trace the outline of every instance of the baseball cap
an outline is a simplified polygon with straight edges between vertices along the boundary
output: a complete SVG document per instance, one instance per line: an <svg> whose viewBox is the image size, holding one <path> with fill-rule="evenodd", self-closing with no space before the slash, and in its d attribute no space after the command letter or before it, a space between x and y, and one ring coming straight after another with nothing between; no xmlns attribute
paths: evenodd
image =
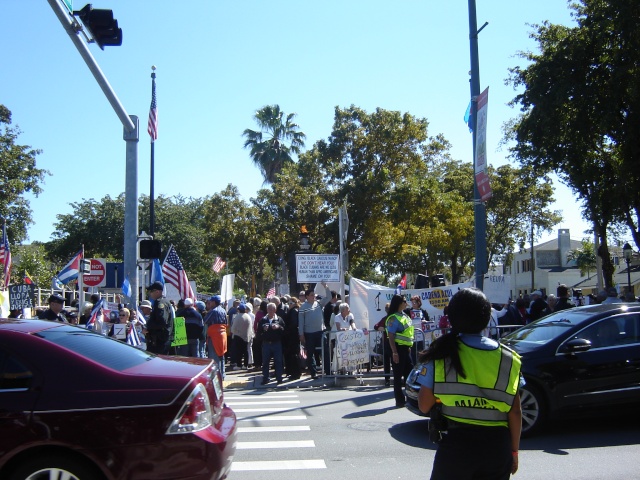
<svg viewBox="0 0 640 480"><path fill-rule="evenodd" d="M204 302L202 301L197 301L195 304L196 307L198 311L204 311L206 308L206 306Z"/></svg>
<svg viewBox="0 0 640 480"><path fill-rule="evenodd" d="M63 297L57 294L52 294L48 299L48 303L57 303L64 304L65 300Z"/></svg>
<svg viewBox="0 0 640 480"><path fill-rule="evenodd" d="M221 299L220 295L214 295L209 298L209 301L211 301L215 302L219 304L221 303Z"/></svg>
<svg viewBox="0 0 640 480"><path fill-rule="evenodd" d="M189 307L193 306L194 303L192 299L190 298L186 298L184 301L184 303L185 307Z"/></svg>
<svg viewBox="0 0 640 480"><path fill-rule="evenodd" d="M147 291L161 290L161 292L164 288L163 284L160 282L153 282L152 284L147 287Z"/></svg>
<svg viewBox="0 0 640 480"><path fill-rule="evenodd" d="M531 295L535 295L542 296L542 292L540 290L536 290L531 293Z"/></svg>
<svg viewBox="0 0 640 480"><path fill-rule="evenodd" d="M246 312L246 308L245 304L241 303L237 306L238 311L242 312Z"/></svg>

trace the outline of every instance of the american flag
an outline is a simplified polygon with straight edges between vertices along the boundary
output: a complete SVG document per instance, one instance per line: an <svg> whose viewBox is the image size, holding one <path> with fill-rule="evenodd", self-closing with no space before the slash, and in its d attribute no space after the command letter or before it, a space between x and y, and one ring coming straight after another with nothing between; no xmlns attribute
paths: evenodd
<svg viewBox="0 0 640 480"><path fill-rule="evenodd" d="M6 222L3 225L3 231L2 242L0 245L0 261L4 266L4 291L8 288L10 277L12 263L11 256L10 248L7 235L6 228Z"/></svg>
<svg viewBox="0 0 640 480"><path fill-rule="evenodd" d="M227 263L218 256L217 255L212 268L215 273L219 273L225 266L226 264Z"/></svg>
<svg viewBox="0 0 640 480"><path fill-rule="evenodd" d="M268 291L266 296L267 298L271 298L271 297L275 296L276 291L275 286Z"/></svg>
<svg viewBox="0 0 640 480"><path fill-rule="evenodd" d="M162 272L166 281L177 288L181 299L185 299L188 298L195 299L194 293L190 285L185 271L173 245L172 244L162 265Z"/></svg>
<svg viewBox="0 0 640 480"><path fill-rule="evenodd" d="M151 143L158 139L158 128L157 105L156 94L155 73L152 73L152 97L149 114L148 125L148 132L151 138Z"/></svg>

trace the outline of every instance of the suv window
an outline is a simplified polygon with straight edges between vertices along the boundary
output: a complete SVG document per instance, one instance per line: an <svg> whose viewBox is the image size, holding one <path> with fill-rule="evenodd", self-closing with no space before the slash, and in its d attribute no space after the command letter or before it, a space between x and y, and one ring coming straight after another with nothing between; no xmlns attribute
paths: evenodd
<svg viewBox="0 0 640 480"><path fill-rule="evenodd" d="M27 366L18 359L7 352L3 350L0 350L0 390L27 390L31 385L33 378L33 374Z"/></svg>
<svg viewBox="0 0 640 480"><path fill-rule="evenodd" d="M122 371L143 363L154 358L151 354L114 339L108 338L98 333L75 326L60 326L62 327L39 331L37 335L56 344L114 370Z"/></svg>

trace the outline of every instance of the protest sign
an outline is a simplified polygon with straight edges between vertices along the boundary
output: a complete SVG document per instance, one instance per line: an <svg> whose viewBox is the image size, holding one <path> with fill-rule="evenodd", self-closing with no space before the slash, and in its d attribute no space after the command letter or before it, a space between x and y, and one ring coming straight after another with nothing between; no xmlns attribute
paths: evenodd
<svg viewBox="0 0 640 480"><path fill-rule="evenodd" d="M336 343L335 354L337 358L337 367L349 370L355 370L358 366L369 362L368 331L358 330L336 331Z"/></svg>
<svg viewBox="0 0 640 480"><path fill-rule="evenodd" d="M34 284L29 285L10 285L9 289L10 310L15 310L34 307L35 291Z"/></svg>
<svg viewBox="0 0 640 480"><path fill-rule="evenodd" d="M340 274L339 255L301 254L296 254L296 265L297 283L340 282Z"/></svg>
<svg viewBox="0 0 640 480"><path fill-rule="evenodd" d="M174 340L170 346L176 346L185 345L188 343L187 339L185 321L185 317L176 317L174 320Z"/></svg>

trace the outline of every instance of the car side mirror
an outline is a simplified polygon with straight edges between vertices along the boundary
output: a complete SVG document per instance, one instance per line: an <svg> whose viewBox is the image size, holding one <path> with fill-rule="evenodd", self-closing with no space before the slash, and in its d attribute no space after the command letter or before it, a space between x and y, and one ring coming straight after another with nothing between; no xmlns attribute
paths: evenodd
<svg viewBox="0 0 640 480"><path fill-rule="evenodd" d="M567 353L571 354L572 353L588 351L592 348L592 344L589 340L582 338L576 338L568 341L562 346L561 351L563 353Z"/></svg>

